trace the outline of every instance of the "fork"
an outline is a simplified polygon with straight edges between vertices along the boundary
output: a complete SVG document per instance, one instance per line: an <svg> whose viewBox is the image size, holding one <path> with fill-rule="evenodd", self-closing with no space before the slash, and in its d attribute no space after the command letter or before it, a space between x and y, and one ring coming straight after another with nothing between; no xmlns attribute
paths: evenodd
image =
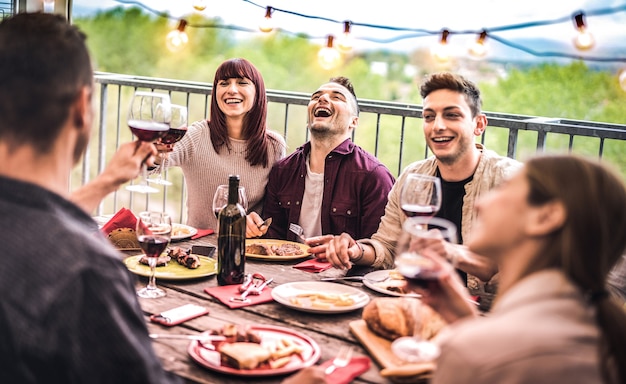
<svg viewBox="0 0 626 384"><path fill-rule="evenodd" d="M339 351L336 357L333 359L332 364L328 366L325 370L325 375L329 375L334 372L337 368L341 368L345 367L350 363L352 356L352 352L353 350L351 346L342 346Z"/></svg>
<svg viewBox="0 0 626 384"><path fill-rule="evenodd" d="M361 281L366 280L373 283L384 282L390 279L389 275L384 275L377 277L355 276L347 276L333 277L329 277L321 278L320 281Z"/></svg>
<svg viewBox="0 0 626 384"><path fill-rule="evenodd" d="M306 239L303 235L303 228L297 224L293 223L290 223L289 226L289 231L290 231L297 235L298 238L300 242L305 243L306 243Z"/></svg>

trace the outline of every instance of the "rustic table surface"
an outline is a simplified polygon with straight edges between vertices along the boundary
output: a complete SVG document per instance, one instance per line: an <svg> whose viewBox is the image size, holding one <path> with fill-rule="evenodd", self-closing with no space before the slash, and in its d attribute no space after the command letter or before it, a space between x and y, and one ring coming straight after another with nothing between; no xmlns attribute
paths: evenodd
<svg viewBox="0 0 626 384"><path fill-rule="evenodd" d="M221 328L224 324L231 323L244 325L254 324L280 326L307 335L317 342L321 350L321 357L316 364L320 364L334 357L343 345L353 345L356 356L368 354L350 332L349 323L361 318L361 308L351 312L336 314L317 314L295 310L274 301L267 303L235 309L229 308L205 292L204 288L217 286L216 277L213 276L187 280L173 280L157 279L157 285L166 291L166 297L154 299L139 299L151 333L190 334ZM252 381L256 383L280 383L287 375L253 378L221 373L202 366L191 358L187 351L190 341L175 339L155 339L153 345L166 370L173 372L191 383L248 383ZM317 281L323 277L342 276L345 272L332 268L320 273L313 273L302 271L292 266L304 260L281 261L247 259L246 264L246 273L260 273L274 280L269 287L275 287L281 284L298 281ZM209 315L190 320L179 325L170 327L150 322L148 316L188 303L194 303L207 307L210 311ZM352 382L358 383L389 383L390 381L380 375L380 368L373 358L369 370ZM187 249L194 245L215 245L217 240L215 234L198 239L175 242L170 245ZM364 286L360 282L346 283L360 289L372 298L381 295ZM139 277L137 284L138 288L146 284L147 278ZM124 251L129 255L137 255L140 251Z"/></svg>

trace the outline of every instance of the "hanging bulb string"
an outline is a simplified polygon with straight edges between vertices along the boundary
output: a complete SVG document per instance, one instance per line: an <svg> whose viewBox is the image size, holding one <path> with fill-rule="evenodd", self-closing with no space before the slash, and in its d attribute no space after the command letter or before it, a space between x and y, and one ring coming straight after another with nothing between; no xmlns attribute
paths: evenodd
<svg viewBox="0 0 626 384"><path fill-rule="evenodd" d="M479 35L483 30L487 32L490 39L511 48L539 57L558 57L585 61L608 62L626 62L626 57L611 57L580 55L561 52L547 51L541 52L510 41L495 34L498 32L537 27L567 22L571 22L573 15L549 20L544 20L485 28L478 30L449 30L449 35ZM429 30L417 28L408 28L380 25L351 21L351 26L355 26L393 31L414 32L387 38L378 38L358 36L352 36L353 40L358 40L384 44L396 42L401 40L429 36L437 36L441 35L441 30ZM258 29L214 23L206 24L196 24L190 23L186 26L193 28L211 28L224 29L236 31L258 33ZM272 7L272 12L280 12L309 19L313 19L340 24L344 24L346 20L337 20L326 17L304 14L279 8ZM585 11L585 17L608 15L626 11L626 3L619 6ZM155 10L138 1L130 0L115 0L116 2L129 5L135 5L155 14L164 17L174 20L180 20L164 12ZM311 36L305 33L293 32L276 27L275 30L297 37L312 40L326 40L328 36ZM250 0L241 0L247 3L265 10L267 6L258 4Z"/></svg>

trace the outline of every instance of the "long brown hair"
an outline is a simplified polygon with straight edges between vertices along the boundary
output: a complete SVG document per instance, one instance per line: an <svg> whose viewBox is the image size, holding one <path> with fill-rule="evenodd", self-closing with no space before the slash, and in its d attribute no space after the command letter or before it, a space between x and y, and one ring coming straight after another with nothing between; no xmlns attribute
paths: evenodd
<svg viewBox="0 0 626 384"><path fill-rule="evenodd" d="M621 257L626 249L626 188L623 181L611 170L598 162L574 156L561 155L536 157L526 162L526 174L530 187L528 202L532 205L541 205L550 201L559 201L565 206L567 217L562 228L552 233L541 259L542 265L535 265L535 270L550 267L559 268L588 296L589 302L596 306L596 319L601 332L601 359L604 378L608 383L611 370L616 368L619 382L626 383L626 367L623 363L626 359L626 313L616 301L608 295L605 286L607 275Z"/></svg>
<svg viewBox="0 0 626 384"><path fill-rule="evenodd" d="M267 101L265 85L261 74L254 65L244 58L234 58L224 62L217 68L213 83L213 90L215 90L219 81L235 78L249 78L256 87L256 99L251 110L244 117L242 136L247 140L246 160L253 166L261 164L264 168L268 166L268 141L272 138L266 133ZM226 124L226 117L218 105L216 97L211 97L210 117L208 122L213 148L218 153L225 147L230 150L230 141Z"/></svg>

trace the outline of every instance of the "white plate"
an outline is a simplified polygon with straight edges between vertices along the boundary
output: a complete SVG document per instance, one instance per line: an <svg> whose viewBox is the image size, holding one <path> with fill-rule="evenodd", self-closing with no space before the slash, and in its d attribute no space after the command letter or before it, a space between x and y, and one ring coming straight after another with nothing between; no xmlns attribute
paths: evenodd
<svg viewBox="0 0 626 384"><path fill-rule="evenodd" d="M171 240L174 241L186 239L191 237L198 232L196 228L182 224L176 223L172 223L172 231Z"/></svg>
<svg viewBox="0 0 626 384"><path fill-rule="evenodd" d="M405 294L391 290L385 289L384 285L390 282L382 280L389 277L389 270L378 270L369 273L365 275L362 281L365 286L377 292L392 296L403 297L420 297L420 295L413 293Z"/></svg>
<svg viewBox="0 0 626 384"><path fill-rule="evenodd" d="M274 288L271 293L274 300L288 307L305 312L320 313L340 313L349 312L364 307L369 301L369 296L359 289L342 284L327 282L293 282L280 285Z"/></svg>

